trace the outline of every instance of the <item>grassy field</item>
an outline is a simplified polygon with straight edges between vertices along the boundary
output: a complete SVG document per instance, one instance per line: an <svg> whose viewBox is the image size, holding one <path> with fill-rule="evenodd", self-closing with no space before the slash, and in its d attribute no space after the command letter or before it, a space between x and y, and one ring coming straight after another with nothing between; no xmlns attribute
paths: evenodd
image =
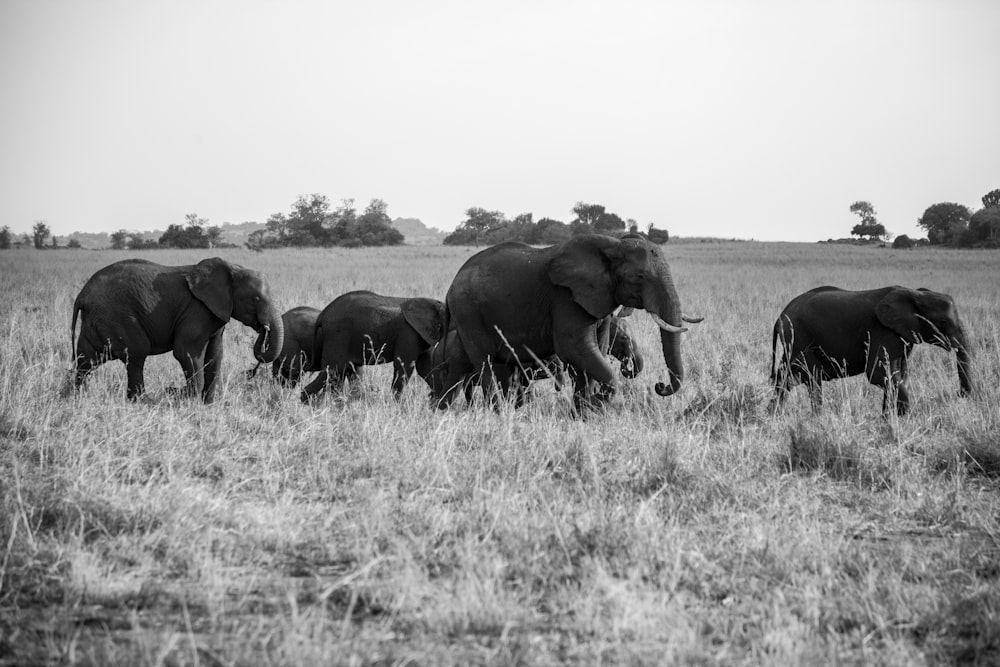
<svg viewBox="0 0 1000 667"><path fill-rule="evenodd" d="M235 322L228 327L223 385L215 405L175 399L165 389L181 383L181 370L170 355L149 359L146 400L126 403L122 363L102 365L81 394L57 398L70 361L70 311L77 292L94 270L135 253L108 251L0 252L0 665L43 663L120 665L363 664L756 664L1000 662L1000 252L912 251L804 244L706 243L666 246L685 312L706 317L685 336L686 386L666 400L652 393L652 383L665 372L654 323L640 311L629 322L648 363L645 372L622 389L605 412L574 421L568 394L542 384L524 410L428 409L424 382L415 376L398 404L391 398L388 366L369 371L358 394L308 407L261 376L247 381L253 332ZM828 383L824 413L812 416L802 387L778 415L768 411L771 326L790 297L823 283L859 289L899 283L953 294L973 340L978 396L960 399L954 356L925 344L910 358L912 410L905 418L881 417L881 392L857 378ZM405 247L379 250L163 251L142 255L165 264L192 264L211 252L266 273L282 310L298 305L322 306L352 288L441 298L471 248Z"/></svg>

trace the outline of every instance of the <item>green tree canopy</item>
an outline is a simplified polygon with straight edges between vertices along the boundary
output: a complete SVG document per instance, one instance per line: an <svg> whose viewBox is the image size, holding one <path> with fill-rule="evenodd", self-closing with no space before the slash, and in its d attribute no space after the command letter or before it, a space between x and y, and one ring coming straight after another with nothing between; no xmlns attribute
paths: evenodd
<svg viewBox="0 0 1000 667"><path fill-rule="evenodd" d="M5 225L0 229L0 249L10 249L12 242L12 234L9 226Z"/></svg>

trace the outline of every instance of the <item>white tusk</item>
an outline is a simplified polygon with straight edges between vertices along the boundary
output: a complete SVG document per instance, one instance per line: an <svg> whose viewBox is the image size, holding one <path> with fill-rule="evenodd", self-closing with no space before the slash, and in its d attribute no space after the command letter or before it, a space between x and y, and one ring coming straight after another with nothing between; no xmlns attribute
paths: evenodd
<svg viewBox="0 0 1000 667"><path fill-rule="evenodd" d="M694 324L702 322L704 319L704 317L692 318L682 314L682 321Z"/></svg>
<svg viewBox="0 0 1000 667"><path fill-rule="evenodd" d="M663 320L659 316L651 312L649 314L657 325L663 330L672 333L684 333L689 330L685 327L680 327L669 324Z"/></svg>

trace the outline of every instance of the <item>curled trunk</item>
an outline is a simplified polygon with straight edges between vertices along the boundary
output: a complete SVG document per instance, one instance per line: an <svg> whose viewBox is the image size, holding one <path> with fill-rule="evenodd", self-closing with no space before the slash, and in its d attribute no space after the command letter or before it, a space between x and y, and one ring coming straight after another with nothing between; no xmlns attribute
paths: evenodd
<svg viewBox="0 0 1000 667"><path fill-rule="evenodd" d="M262 363L272 363L277 357L283 345L284 339L283 319L273 306L268 305L261 308L258 317L260 324L258 331L258 336L253 349L255 358Z"/></svg>
<svg viewBox="0 0 1000 667"><path fill-rule="evenodd" d="M644 296L644 309L660 318L669 327L660 326L661 346L668 373L667 382L656 382L655 392L661 396L670 396L680 389L683 379L683 366L680 349L680 338L683 331L680 303L674 286L669 277Z"/></svg>

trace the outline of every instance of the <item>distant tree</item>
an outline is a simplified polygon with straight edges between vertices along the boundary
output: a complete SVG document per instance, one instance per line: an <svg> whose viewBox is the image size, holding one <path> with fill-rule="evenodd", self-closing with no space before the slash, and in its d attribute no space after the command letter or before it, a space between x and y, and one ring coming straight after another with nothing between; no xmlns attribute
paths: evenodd
<svg viewBox="0 0 1000 667"><path fill-rule="evenodd" d="M341 204L331 216L332 227L329 232L335 244L348 247L361 246L360 235L360 229L357 210L353 198L346 198L341 200Z"/></svg>
<svg viewBox="0 0 1000 667"><path fill-rule="evenodd" d="M668 230L655 228L651 222L648 228L647 235L650 241L657 244L666 244L669 240L669 235Z"/></svg>
<svg viewBox="0 0 1000 667"><path fill-rule="evenodd" d="M287 240L287 245L302 246L330 245L332 240L325 224L329 216L330 202L325 196L315 193L308 196L299 196L292 206L292 212L286 220Z"/></svg>
<svg viewBox="0 0 1000 667"><path fill-rule="evenodd" d="M978 245L984 244L994 247L1000 243L1000 205L983 208L970 216L969 223L969 231L973 241Z"/></svg>
<svg viewBox="0 0 1000 667"><path fill-rule="evenodd" d="M1000 188L991 191L982 197L982 201L984 208L1000 207Z"/></svg>
<svg viewBox="0 0 1000 667"><path fill-rule="evenodd" d="M572 211L577 217L569 224L573 235L592 233L619 234L626 229L626 223L621 217L614 213L608 212L603 205L577 202Z"/></svg>
<svg viewBox="0 0 1000 667"><path fill-rule="evenodd" d="M490 233L496 234L509 223L501 211L489 211L480 207L472 207L466 210L466 219L456 228L455 232L445 237L443 243L449 245L462 245L486 243Z"/></svg>
<svg viewBox="0 0 1000 667"><path fill-rule="evenodd" d="M121 250L127 248L129 234L126 230L120 229L110 234L111 247L112 249Z"/></svg>
<svg viewBox="0 0 1000 667"><path fill-rule="evenodd" d="M914 241L907 236L908 235L903 234L896 237L891 245L895 249L912 249L915 245Z"/></svg>
<svg viewBox="0 0 1000 667"><path fill-rule="evenodd" d="M0 229L0 249L10 249L12 242L12 234L9 226L5 225Z"/></svg>
<svg viewBox="0 0 1000 667"><path fill-rule="evenodd" d="M571 239L571 233L568 225L564 222L546 217L539 220L536 224L530 242L534 243L550 245L561 243Z"/></svg>
<svg viewBox="0 0 1000 667"><path fill-rule="evenodd" d="M185 214L186 226L175 224L169 225L167 230L160 236L159 243L163 247L186 248L210 248L217 244L223 230L216 226L207 226L208 220L200 217L195 213Z"/></svg>
<svg viewBox="0 0 1000 667"><path fill-rule="evenodd" d="M857 215L861 218L861 222L852 228L851 234L859 237L867 237L871 240L875 240L887 236L887 232L884 226L877 221L875 210L871 203L866 201L856 201L848 208L851 212Z"/></svg>
<svg viewBox="0 0 1000 667"><path fill-rule="evenodd" d="M67 247L73 249L80 249L81 245L79 241L74 238L68 239Z"/></svg>
<svg viewBox="0 0 1000 667"><path fill-rule="evenodd" d="M387 203L380 199L374 197L358 219L359 243L364 246L375 246L398 245L403 243L404 238L401 232L393 227L387 212Z"/></svg>
<svg viewBox="0 0 1000 667"><path fill-rule="evenodd" d="M130 233L127 245L129 250L143 250L161 247L159 243L155 240L151 240L144 239L140 233Z"/></svg>
<svg viewBox="0 0 1000 667"><path fill-rule="evenodd" d="M50 233L48 225L43 221L36 221L32 230L32 240L36 249L42 249Z"/></svg>
<svg viewBox="0 0 1000 667"><path fill-rule="evenodd" d="M944 202L935 204L927 208L916 223L927 231L927 237L931 245L949 245L958 246L963 244L970 217L970 211L966 206L951 202Z"/></svg>
<svg viewBox="0 0 1000 667"><path fill-rule="evenodd" d="M262 252L266 245L267 241L266 237L267 233L266 230L255 230L249 234L245 246L249 249L256 252Z"/></svg>
<svg viewBox="0 0 1000 667"><path fill-rule="evenodd" d="M204 229L204 236L208 243L207 247L212 248L218 246L221 240L222 229L217 226L209 226Z"/></svg>
<svg viewBox="0 0 1000 667"><path fill-rule="evenodd" d="M56 235L52 235L51 242L49 247L54 249L59 247L58 241L58 237Z"/></svg>

